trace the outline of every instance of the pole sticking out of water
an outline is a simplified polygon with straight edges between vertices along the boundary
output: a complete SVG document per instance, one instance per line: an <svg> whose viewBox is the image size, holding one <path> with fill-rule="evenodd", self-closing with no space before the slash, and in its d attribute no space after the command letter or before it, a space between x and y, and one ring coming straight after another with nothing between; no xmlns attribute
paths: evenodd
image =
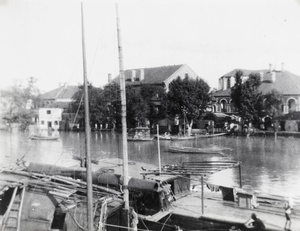
<svg viewBox="0 0 300 231"><path fill-rule="evenodd" d="M159 134L159 126L157 123L157 138L158 150L158 154L159 168L159 174L161 174L161 164L160 149Z"/></svg>
<svg viewBox="0 0 300 231"><path fill-rule="evenodd" d="M86 64L85 47L84 30L84 26L83 17L84 19L83 10L83 3L81 3L81 13L82 35L82 45L83 65L83 69L84 91L84 98L85 120L85 143L86 159L86 163L87 185L87 218L88 230L92 231L94 230L93 223L93 204L92 183L92 171L91 167L90 146L90 130L89 111L88 96L87 79Z"/></svg>
<svg viewBox="0 0 300 231"><path fill-rule="evenodd" d="M127 137L127 133L126 112L126 98L125 83L125 79L123 65L123 55L121 43L121 36L119 19L118 10L118 5L116 4L117 26L118 44L119 56L119 60L120 82L121 98L122 114L122 132L123 154L123 190L124 194L123 198L125 203L125 210L129 211L129 200L128 181L128 156Z"/></svg>

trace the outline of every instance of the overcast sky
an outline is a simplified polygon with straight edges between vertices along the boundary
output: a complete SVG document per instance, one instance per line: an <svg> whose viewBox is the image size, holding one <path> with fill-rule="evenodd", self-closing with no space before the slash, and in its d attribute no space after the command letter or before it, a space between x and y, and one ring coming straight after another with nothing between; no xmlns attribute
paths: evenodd
<svg viewBox="0 0 300 231"><path fill-rule="evenodd" d="M300 0L294 0L158 0L123 0L118 2L121 30L123 53L124 69L153 67L182 64L187 64L201 77L205 79L211 87L218 87L218 77L236 68L251 69L267 69L270 63L280 68L283 61L286 70L300 75ZM82 82L81 17L80 0L0 0L0 68L1 88L11 85L14 80L24 80L32 76L37 78L39 88L44 92L58 87L59 83L68 83L72 86ZM88 80L95 86L102 86L107 83L108 72L115 76L119 73L116 19L116 1L97 0L99 1L84 1L84 15Z"/></svg>

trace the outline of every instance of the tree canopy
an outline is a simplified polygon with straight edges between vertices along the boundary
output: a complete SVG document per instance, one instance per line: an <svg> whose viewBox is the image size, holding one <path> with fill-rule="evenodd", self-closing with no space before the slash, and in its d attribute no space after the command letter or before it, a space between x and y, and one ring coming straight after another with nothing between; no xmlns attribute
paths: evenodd
<svg viewBox="0 0 300 231"><path fill-rule="evenodd" d="M273 118L282 115L283 97L277 90L273 89L272 91L265 95L264 96L263 106L265 113L265 115L268 115L272 117Z"/></svg>
<svg viewBox="0 0 300 231"><path fill-rule="evenodd" d="M180 117L188 120L189 129L191 129L194 120L199 118L205 110L209 101L209 87L206 82L199 78L195 79L190 79L188 76L183 79L179 77L177 79L172 81L169 86L169 92L167 93L168 103L168 115L174 118L179 116Z"/></svg>
<svg viewBox="0 0 300 231"><path fill-rule="evenodd" d="M145 126L146 126L146 118L148 117L150 109L149 105L145 99L141 96L140 91L139 89L132 86L127 85L126 88L126 99L127 121L128 127Z"/></svg>
<svg viewBox="0 0 300 231"><path fill-rule="evenodd" d="M93 125L98 124L102 122L104 117L103 112L103 102L101 99L101 94L103 90L100 88L96 88L91 83L88 87L89 109L90 121L91 125ZM68 111L71 112L76 113L77 119L77 120L81 125L82 127L84 124L84 120L85 116L84 111L84 96L83 85L81 85L78 91L73 97L74 102L71 104Z"/></svg>
<svg viewBox="0 0 300 231"><path fill-rule="evenodd" d="M6 90L1 91L3 110L4 108L3 118L8 124L15 123L19 123L24 130L28 125L34 123L33 119L35 116L35 109L38 108L41 101L40 92L36 85L37 79L33 77L30 77L25 85L21 82L17 81L11 86Z"/></svg>
<svg viewBox="0 0 300 231"><path fill-rule="evenodd" d="M232 102L237 110L240 116L245 120L253 123L258 124L262 111L262 94L258 89L261 83L260 79L260 75L258 73L254 73L250 74L248 79L244 83L242 78L243 72L239 70L238 70L235 75L236 84L231 88L231 96Z"/></svg>

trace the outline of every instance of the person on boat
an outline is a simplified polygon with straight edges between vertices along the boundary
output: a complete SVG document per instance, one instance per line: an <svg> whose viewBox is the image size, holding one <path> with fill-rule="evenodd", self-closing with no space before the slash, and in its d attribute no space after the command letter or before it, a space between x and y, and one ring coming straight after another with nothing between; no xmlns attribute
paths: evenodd
<svg viewBox="0 0 300 231"><path fill-rule="evenodd" d="M291 220L290 216L292 212L293 208L293 203L292 198L289 198L286 202L284 207L285 211L286 222L285 223L284 230L290 230L291 226Z"/></svg>
<svg viewBox="0 0 300 231"><path fill-rule="evenodd" d="M244 224L246 228L248 228L254 231L262 231L266 230L265 226L261 219L257 218L256 214L252 212L251 219L249 220Z"/></svg>
<svg viewBox="0 0 300 231"><path fill-rule="evenodd" d="M138 216L137 214L131 206L129 209L130 225L131 229L129 230L133 231L137 231L137 225L139 221L138 220Z"/></svg>

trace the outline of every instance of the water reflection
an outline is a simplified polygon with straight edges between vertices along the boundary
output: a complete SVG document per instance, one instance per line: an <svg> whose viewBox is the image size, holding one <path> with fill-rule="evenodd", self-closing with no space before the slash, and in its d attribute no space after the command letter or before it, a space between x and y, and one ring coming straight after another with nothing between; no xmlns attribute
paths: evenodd
<svg viewBox="0 0 300 231"><path fill-rule="evenodd" d="M214 155L181 154L175 153L171 153L167 151L169 146L210 147L226 147L227 149L223 151L227 156L226 158L237 160L242 162L242 179L243 187L248 188L253 188L263 192L275 194L296 196L300 197L300 183L299 179L300 175L300 155L298 155L300 148L300 144L299 139L279 137L276 139L273 137L233 137L217 137L209 139L201 139L181 141L176 141L161 140L160 145L161 161L162 165L222 158ZM85 136L83 132L73 133L61 132L59 141L47 141L29 140L29 133L0 131L0 157L1 165L10 165L14 163L16 159L22 158L27 161L31 161L68 166L78 166L79 162L72 157L80 157L84 156L85 144ZM122 158L122 139L121 134L117 133L104 132L91 134L91 154L93 159ZM134 161L139 161L158 166L158 151L157 140L149 142L128 142L128 152L129 160ZM239 174L238 169L231 169L223 172L212 175L208 180L218 183L239 186Z"/></svg>

